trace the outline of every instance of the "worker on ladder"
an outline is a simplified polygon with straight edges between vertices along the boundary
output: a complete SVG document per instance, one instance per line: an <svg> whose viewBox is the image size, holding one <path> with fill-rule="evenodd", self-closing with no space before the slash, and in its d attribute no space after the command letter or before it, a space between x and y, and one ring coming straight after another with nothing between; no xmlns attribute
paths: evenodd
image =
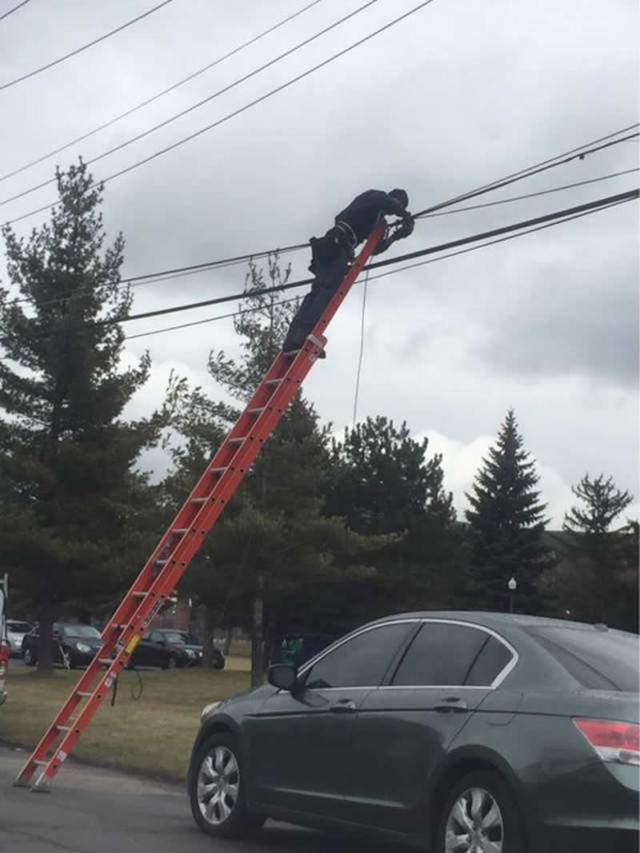
<svg viewBox="0 0 640 853"><path fill-rule="evenodd" d="M380 190L370 189L359 195L342 211L335 218L335 225L321 238L311 237L312 260L309 268L315 277L312 287L293 319L283 344L283 351L288 352L299 349L312 331L327 305L343 280L354 257L356 247L370 235L380 218L386 215L394 215L400 218L390 225L373 253L379 254L387 250L392 243L411 234L414 227L413 217L407 209L408 195L404 189L394 189L388 193Z"/></svg>

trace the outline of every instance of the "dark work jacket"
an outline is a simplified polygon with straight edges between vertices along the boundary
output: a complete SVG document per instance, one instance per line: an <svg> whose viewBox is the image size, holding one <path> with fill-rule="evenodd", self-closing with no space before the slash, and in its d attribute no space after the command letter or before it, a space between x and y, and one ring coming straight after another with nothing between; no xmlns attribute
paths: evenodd
<svg viewBox="0 0 640 853"><path fill-rule="evenodd" d="M366 239L373 229L381 214L394 214L403 217L407 215L406 210L399 204L397 200L383 191L371 189L366 191L359 195L342 211L335 217L336 225L341 222L347 223L354 233L356 240L355 245Z"/></svg>

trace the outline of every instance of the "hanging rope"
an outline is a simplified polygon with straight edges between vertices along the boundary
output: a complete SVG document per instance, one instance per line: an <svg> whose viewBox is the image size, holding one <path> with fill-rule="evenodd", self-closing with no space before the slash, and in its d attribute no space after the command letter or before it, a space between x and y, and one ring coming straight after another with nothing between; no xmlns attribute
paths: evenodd
<svg viewBox="0 0 640 853"><path fill-rule="evenodd" d="M369 272L368 267L365 272L365 277L363 291L361 318L360 341L360 346L355 389L353 416L353 427L355 428L357 417L361 372L363 360L365 331L365 319Z"/></svg>

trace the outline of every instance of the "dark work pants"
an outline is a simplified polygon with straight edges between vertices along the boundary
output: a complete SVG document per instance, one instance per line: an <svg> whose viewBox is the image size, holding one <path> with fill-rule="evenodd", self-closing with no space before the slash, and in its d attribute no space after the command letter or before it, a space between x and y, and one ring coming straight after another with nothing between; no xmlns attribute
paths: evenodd
<svg viewBox="0 0 640 853"><path fill-rule="evenodd" d="M309 292L304 299L290 326L283 345L285 351L301 346L306 338L311 332L343 280L348 270L352 255L350 248L346 245L337 245L334 256L316 262L316 277Z"/></svg>

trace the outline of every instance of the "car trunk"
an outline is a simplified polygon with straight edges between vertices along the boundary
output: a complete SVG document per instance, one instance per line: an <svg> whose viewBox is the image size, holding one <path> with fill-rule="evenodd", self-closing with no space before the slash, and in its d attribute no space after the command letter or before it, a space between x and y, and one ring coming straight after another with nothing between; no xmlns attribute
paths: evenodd
<svg viewBox="0 0 640 853"><path fill-rule="evenodd" d="M639 716L638 696L632 693L620 691L596 690L586 689L569 693L554 691L538 691L525 694L518 713L525 713L555 716L589 717L635 723L640 722Z"/></svg>

